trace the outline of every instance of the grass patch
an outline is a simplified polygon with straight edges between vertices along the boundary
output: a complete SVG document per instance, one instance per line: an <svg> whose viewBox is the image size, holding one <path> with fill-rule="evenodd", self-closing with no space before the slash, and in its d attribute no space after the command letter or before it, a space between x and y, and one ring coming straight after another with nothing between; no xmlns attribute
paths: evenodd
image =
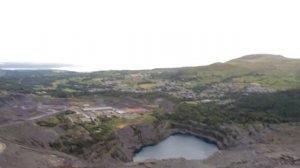
<svg viewBox="0 0 300 168"><path fill-rule="evenodd" d="M53 127L57 126L60 122L60 121L57 117L53 116L52 117L48 117L47 119L40 121L37 122L38 125L45 127Z"/></svg>
<svg viewBox="0 0 300 168"><path fill-rule="evenodd" d="M77 91L73 89L69 88L65 88L64 87L63 92L68 93L76 93Z"/></svg>
<svg viewBox="0 0 300 168"><path fill-rule="evenodd" d="M140 89L141 88L147 90L148 90L156 88L157 85L154 83L143 83L138 85Z"/></svg>

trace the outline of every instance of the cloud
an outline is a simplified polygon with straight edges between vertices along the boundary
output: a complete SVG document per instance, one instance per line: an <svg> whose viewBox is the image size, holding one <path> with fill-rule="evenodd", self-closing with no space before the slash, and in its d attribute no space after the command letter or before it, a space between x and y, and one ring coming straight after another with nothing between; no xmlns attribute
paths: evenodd
<svg viewBox="0 0 300 168"><path fill-rule="evenodd" d="M0 61L5 62L9 61L26 62L55 62L97 67L101 69L132 69L202 65L227 60L244 55L255 53L269 53L285 55L289 57L300 57L299 47L300 37L298 17L300 14L298 1L250 0L243 1L233 0L224 1L220 0L200 1L159 0L147 1L133 0L123 1L119 0L103 1L57 0L48 1L32 0L24 1L13 0L0 2Z"/></svg>

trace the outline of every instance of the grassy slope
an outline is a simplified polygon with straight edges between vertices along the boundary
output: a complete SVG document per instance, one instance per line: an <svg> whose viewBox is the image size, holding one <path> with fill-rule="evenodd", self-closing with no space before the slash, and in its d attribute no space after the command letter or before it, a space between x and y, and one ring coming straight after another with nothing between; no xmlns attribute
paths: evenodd
<svg viewBox="0 0 300 168"><path fill-rule="evenodd" d="M235 78L233 78L233 81L243 81L247 83L258 83L264 86L269 87L280 90L292 89L300 87L300 59L291 59L280 56L272 55L250 55L252 56L247 56L227 62L227 64L235 65L235 66L247 68L251 71L252 75L248 75Z"/></svg>
<svg viewBox="0 0 300 168"><path fill-rule="evenodd" d="M300 90L288 90L290 91L285 91L270 93L254 93L246 96L242 96L237 97L237 101L231 103L226 105L221 105L216 103L194 104L184 102L177 104L174 108L174 113L162 115L163 114L155 114L158 120L170 119L179 122L188 122L193 121L193 122L209 124L230 123L238 123L242 124L255 123L269 123L292 122L300 122L300 115L299 111L300 107Z"/></svg>
<svg viewBox="0 0 300 168"><path fill-rule="evenodd" d="M207 84L226 81L236 83L257 83L263 86L268 87L279 90L284 90L298 88L300 87L300 59L291 59L280 56L274 55L249 55L223 63L217 63L207 66L193 67L173 69L165 70L161 70L161 72L156 78L161 78L173 80L192 81L196 81L203 84Z"/></svg>

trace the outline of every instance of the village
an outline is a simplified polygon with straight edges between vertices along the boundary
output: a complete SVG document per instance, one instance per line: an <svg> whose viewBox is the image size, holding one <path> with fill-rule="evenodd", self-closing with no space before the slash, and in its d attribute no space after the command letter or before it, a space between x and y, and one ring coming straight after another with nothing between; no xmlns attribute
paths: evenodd
<svg viewBox="0 0 300 168"><path fill-rule="evenodd" d="M66 117L71 123L75 123L90 122L97 121L99 117L104 117L109 118L113 117L129 119L134 119L139 117L149 112L149 111L144 108L139 107L133 108L121 108L121 109L113 107L107 106L92 106L88 104L84 104L83 106L72 106L67 110L68 114Z"/></svg>
<svg viewBox="0 0 300 168"><path fill-rule="evenodd" d="M236 83L228 82L224 83L204 84L200 84L200 85L196 82L169 81L165 80L153 80L147 80L147 82L141 84L136 84L135 87L122 83L122 81L115 80L111 80L103 82L97 88L93 88L88 91L91 93L106 91L128 92L133 93L146 93L161 92L166 93L175 97L189 100L193 100L202 103L207 103L213 101L218 101L221 103L231 102L232 100L228 98L231 93L238 93L246 95L250 93L264 93L275 92L272 89L264 87L257 83ZM136 77L131 79L131 80L139 83L142 77L138 78Z"/></svg>

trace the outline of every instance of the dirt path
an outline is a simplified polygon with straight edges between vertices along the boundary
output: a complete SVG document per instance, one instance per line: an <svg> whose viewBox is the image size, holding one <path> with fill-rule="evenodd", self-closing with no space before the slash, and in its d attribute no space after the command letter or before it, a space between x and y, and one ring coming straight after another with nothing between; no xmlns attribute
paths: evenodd
<svg viewBox="0 0 300 168"><path fill-rule="evenodd" d="M3 153L6 148L6 145L5 144L0 142L0 154Z"/></svg>

